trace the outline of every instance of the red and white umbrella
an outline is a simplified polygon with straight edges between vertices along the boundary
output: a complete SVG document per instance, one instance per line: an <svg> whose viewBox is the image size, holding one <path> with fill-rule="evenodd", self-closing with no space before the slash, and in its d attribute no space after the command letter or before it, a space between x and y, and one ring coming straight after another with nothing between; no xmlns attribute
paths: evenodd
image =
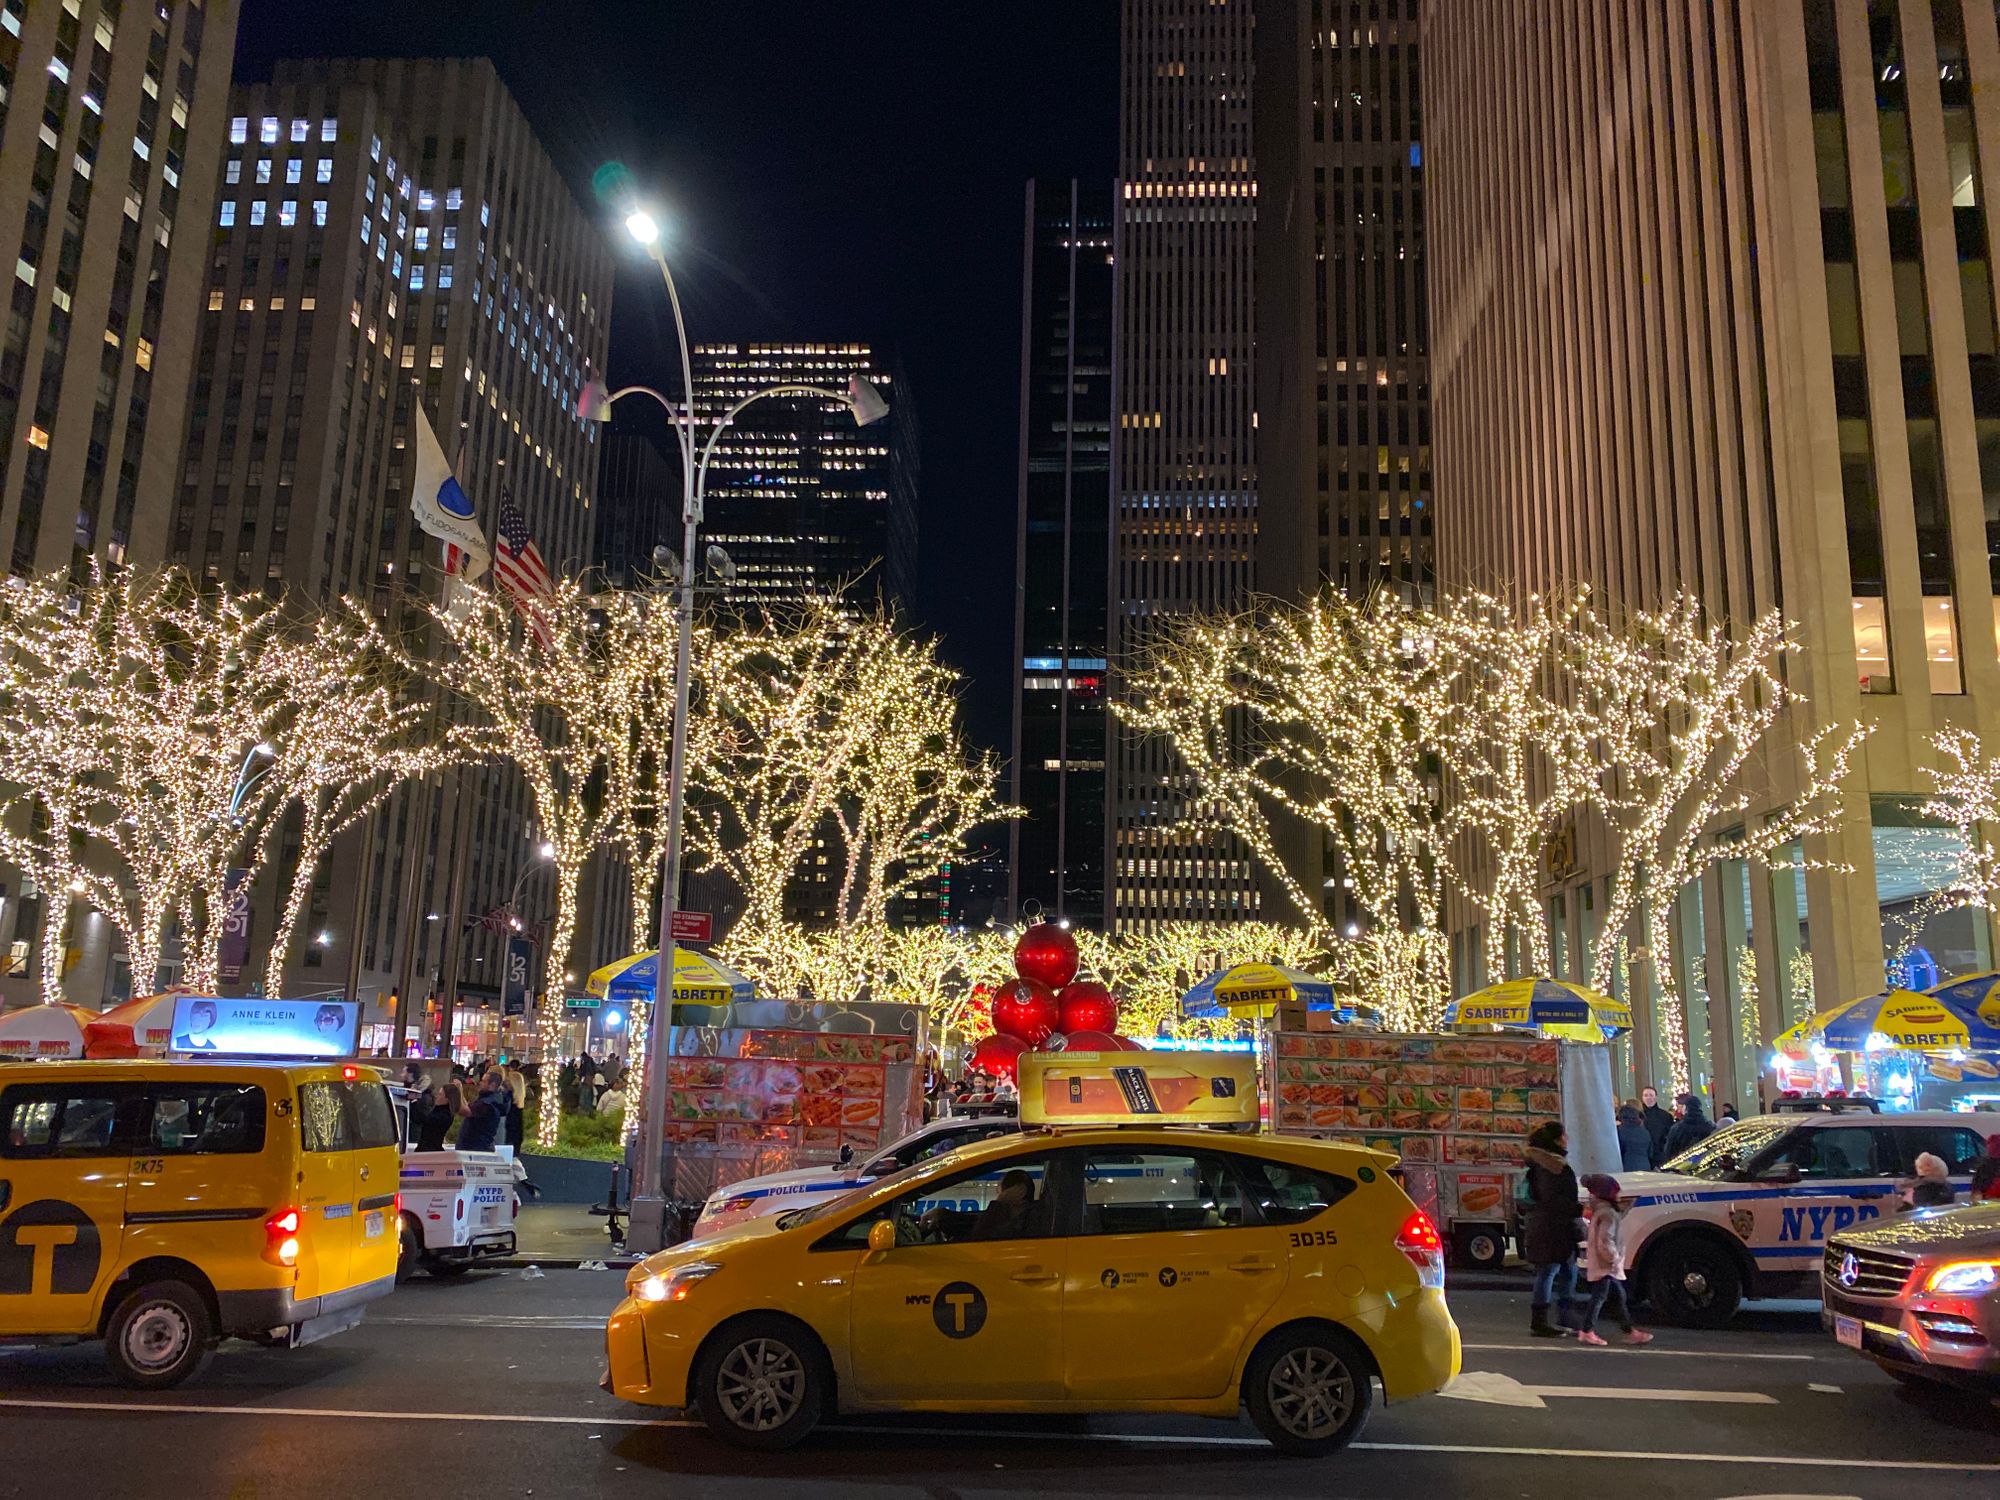
<svg viewBox="0 0 2000 1500"><path fill-rule="evenodd" d="M32 1005L0 1014L0 1060L17 1061L53 1058L81 1058L84 1054L84 1026L100 1018L94 1013L72 1005L58 1003Z"/></svg>
<svg viewBox="0 0 2000 1500"><path fill-rule="evenodd" d="M196 992L188 987L173 987L156 994L133 998L91 1019L100 1021L131 1026L135 1044L142 1049L156 1048L164 1051L170 1044L175 1003L182 998Z"/></svg>

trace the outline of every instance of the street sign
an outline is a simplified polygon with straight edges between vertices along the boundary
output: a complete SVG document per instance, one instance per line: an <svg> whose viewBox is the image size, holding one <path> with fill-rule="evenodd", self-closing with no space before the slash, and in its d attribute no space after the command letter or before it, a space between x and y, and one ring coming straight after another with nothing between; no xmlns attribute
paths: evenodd
<svg viewBox="0 0 2000 1500"><path fill-rule="evenodd" d="M712 941L713 919L711 913L687 910L677 910L672 913L670 928L673 940L677 943L705 944Z"/></svg>
<svg viewBox="0 0 2000 1500"><path fill-rule="evenodd" d="M565 997L565 1008L571 1010L595 1010L601 1008L604 1003L602 997L585 995Z"/></svg>

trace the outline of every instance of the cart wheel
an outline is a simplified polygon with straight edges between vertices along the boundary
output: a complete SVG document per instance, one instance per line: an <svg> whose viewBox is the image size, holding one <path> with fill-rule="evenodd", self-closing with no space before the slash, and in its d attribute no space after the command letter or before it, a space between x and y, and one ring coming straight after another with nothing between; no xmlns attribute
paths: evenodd
<svg viewBox="0 0 2000 1500"><path fill-rule="evenodd" d="M1474 1223L1455 1225L1453 1231L1453 1260L1458 1267L1474 1270L1491 1270L1499 1268L1505 1260L1507 1244L1504 1226Z"/></svg>

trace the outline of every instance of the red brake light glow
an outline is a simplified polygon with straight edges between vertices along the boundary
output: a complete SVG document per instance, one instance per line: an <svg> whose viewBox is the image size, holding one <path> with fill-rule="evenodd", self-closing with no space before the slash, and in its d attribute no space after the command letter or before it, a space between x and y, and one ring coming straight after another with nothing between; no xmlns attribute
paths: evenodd
<svg viewBox="0 0 2000 1500"><path fill-rule="evenodd" d="M265 1220L266 1244L262 1257L274 1264L289 1268L297 1265L301 1244L299 1237L303 1222L303 1214L298 1208L288 1207L275 1211Z"/></svg>
<svg viewBox="0 0 2000 1500"><path fill-rule="evenodd" d="M357 1079L359 1075L359 1070L354 1064L342 1065L341 1074L342 1079L346 1081L352 1081Z"/></svg>
<svg viewBox="0 0 2000 1500"><path fill-rule="evenodd" d="M1442 1252L1442 1243L1440 1235L1433 1221L1423 1210L1419 1209L1414 1211L1404 1223L1396 1239L1397 1247L1406 1253L1419 1252L1429 1254Z"/></svg>

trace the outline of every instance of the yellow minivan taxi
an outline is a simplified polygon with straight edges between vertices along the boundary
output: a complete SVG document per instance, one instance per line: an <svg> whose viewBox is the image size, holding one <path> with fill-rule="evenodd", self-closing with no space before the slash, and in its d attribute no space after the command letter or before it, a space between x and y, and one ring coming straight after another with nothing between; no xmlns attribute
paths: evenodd
<svg viewBox="0 0 2000 1500"><path fill-rule="evenodd" d="M1436 1229L1389 1175L1392 1157L1357 1147L1178 1128L1094 1128L1006 1135L910 1166L840 1197L655 1255L634 1269L607 1329L607 1390L634 1403L698 1410L717 1435L747 1447L786 1448L832 1412L1181 1412L1233 1418L1243 1406L1266 1438L1284 1452L1311 1456L1346 1445L1363 1427L1376 1379L1391 1402L1436 1392L1459 1372L1461 1339L1443 1301L1443 1252Z"/></svg>
<svg viewBox="0 0 2000 1500"><path fill-rule="evenodd" d="M398 1130L388 1092L375 1071L348 1065L133 1060L0 1065L0 1341L102 1337L113 1371L127 1384L154 1389L191 1376L217 1338L230 1335L280 1347L312 1342L358 1323L366 1303L393 1290L397 1257Z"/></svg>

